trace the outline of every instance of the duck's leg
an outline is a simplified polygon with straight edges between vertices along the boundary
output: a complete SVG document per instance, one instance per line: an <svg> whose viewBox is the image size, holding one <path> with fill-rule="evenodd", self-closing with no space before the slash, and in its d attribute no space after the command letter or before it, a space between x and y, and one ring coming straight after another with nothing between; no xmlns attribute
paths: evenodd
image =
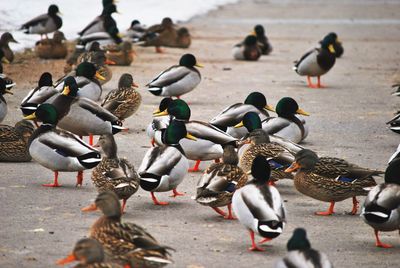
<svg viewBox="0 0 400 268"><path fill-rule="evenodd" d="M226 213L220 209L216 207L210 207L219 214L224 217L226 216Z"/></svg>
<svg viewBox="0 0 400 268"><path fill-rule="evenodd" d="M319 75L318 77L317 80L318 78L317 87L320 88L325 88L325 86L321 84L321 80Z"/></svg>
<svg viewBox="0 0 400 268"><path fill-rule="evenodd" d="M167 205L170 203L166 202L162 202L158 201L154 194L154 192L151 192L151 196L154 204L157 205Z"/></svg>
<svg viewBox="0 0 400 268"><path fill-rule="evenodd" d="M233 216L232 209L232 205L230 204L227 205L228 211L228 215L224 216L225 219L232 220L236 220L237 218Z"/></svg>
<svg viewBox="0 0 400 268"><path fill-rule="evenodd" d="M54 183L52 184L44 184L41 186L48 187L58 187L62 186L58 184L58 171L54 171Z"/></svg>
<svg viewBox="0 0 400 268"><path fill-rule="evenodd" d="M152 137L151 142L152 147L155 147L155 138L153 138Z"/></svg>
<svg viewBox="0 0 400 268"><path fill-rule="evenodd" d="M262 239L259 243L260 244L262 244L272 240L271 238L266 238Z"/></svg>
<svg viewBox="0 0 400 268"><path fill-rule="evenodd" d="M310 76L307 76L307 81L308 87L312 88L316 88L317 86L312 83L311 78Z"/></svg>
<svg viewBox="0 0 400 268"><path fill-rule="evenodd" d="M389 244L382 243L379 238L379 231L375 229L374 231L375 233L376 243L376 247L387 248L392 248L393 246Z"/></svg>
<svg viewBox="0 0 400 268"><path fill-rule="evenodd" d="M82 186L83 180L83 171L78 171L76 179L77 179L76 186L76 187L81 186Z"/></svg>
<svg viewBox="0 0 400 268"><path fill-rule="evenodd" d="M197 172L199 171L199 167L201 160L197 160L194 167L193 168L189 168L188 171L191 172Z"/></svg>
<svg viewBox="0 0 400 268"><path fill-rule="evenodd" d="M171 197L175 197L174 198L178 196L183 196L186 194L178 192L176 189L171 190L173 191L173 194L169 196Z"/></svg>
<svg viewBox="0 0 400 268"><path fill-rule="evenodd" d="M330 206L327 211L321 212L317 212L314 214L318 215L323 216L328 216L333 214L334 212L334 208L335 202L331 201L330 204Z"/></svg>
<svg viewBox="0 0 400 268"><path fill-rule="evenodd" d="M252 244L252 246L247 250L252 251L264 251L263 249L258 247L255 242L254 236L255 236L253 231L252 230L248 231L250 232L250 236Z"/></svg>
<svg viewBox="0 0 400 268"><path fill-rule="evenodd" d="M162 47L157 46L155 47L156 53L164 53L164 51L160 48Z"/></svg>
<svg viewBox="0 0 400 268"><path fill-rule="evenodd" d="M125 209L127 200L125 199L123 199L122 202L121 213L124 214L125 212L124 213Z"/></svg>
<svg viewBox="0 0 400 268"><path fill-rule="evenodd" d="M89 136L89 145L92 146L93 146L93 136L91 133Z"/></svg>
<svg viewBox="0 0 400 268"><path fill-rule="evenodd" d="M351 215L355 215L357 213L358 207L359 202L358 201L355 196L354 196L352 200L353 200L353 205L351 213Z"/></svg>

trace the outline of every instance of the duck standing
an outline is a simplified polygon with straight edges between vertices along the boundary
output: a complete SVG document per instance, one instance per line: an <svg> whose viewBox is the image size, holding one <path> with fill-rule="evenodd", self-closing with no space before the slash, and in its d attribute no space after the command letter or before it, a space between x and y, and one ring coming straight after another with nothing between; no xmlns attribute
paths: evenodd
<svg viewBox="0 0 400 268"><path fill-rule="evenodd" d="M191 91L200 83L201 79L201 73L193 66L204 67L198 63L195 57L191 54L185 54L180 58L179 65L172 66L166 70L161 73L148 84L145 86L149 87L149 91L154 95L159 96L165 96L176 97L178 98L182 95L187 93Z"/></svg>
<svg viewBox="0 0 400 268"><path fill-rule="evenodd" d="M31 161L31 157L29 153L29 148L28 143L30 137L34 131L34 127L28 120L22 120L17 122L14 127L6 125L0 125L0 162L27 162Z"/></svg>
<svg viewBox="0 0 400 268"><path fill-rule="evenodd" d="M332 44L334 49L336 58L340 58L343 54L344 53L344 49L342 43L339 39L336 33L334 32L330 32L323 38L329 38L334 41ZM321 44L322 44L323 41L318 42Z"/></svg>
<svg viewBox="0 0 400 268"><path fill-rule="evenodd" d="M262 251L264 250L257 246L254 239L255 233L256 233L265 238L261 243L278 237L282 232L286 221L285 210L282 200L278 191L274 186L270 186L267 184L270 177L271 170L268 162L266 158L262 156L257 156L254 160L252 165L251 172L253 179L248 182L245 186L235 191L232 200L233 210L240 222L249 230L252 246L248 249L251 251Z"/></svg>
<svg viewBox="0 0 400 268"><path fill-rule="evenodd" d="M385 176L384 178L385 182L374 187L368 194L363 205L361 216L365 222L373 228L375 233L376 245L378 247L387 248L391 248L393 245L382 243L379 238L379 232L381 231L385 232L392 231L400 231L400 158L396 158L391 161L385 172Z"/></svg>
<svg viewBox="0 0 400 268"><path fill-rule="evenodd" d="M0 50L2 50L6 59L11 63L14 59L14 54L10 47L9 48L9 43L18 43L14 38L11 33L7 32L6 32L2 34L0 38Z"/></svg>
<svg viewBox="0 0 400 268"><path fill-rule="evenodd" d="M151 139L151 143L154 148L155 144L155 135L158 130L164 129L168 126L170 121L170 117L168 114L167 109L169 105L173 100L172 98L168 97L162 99L157 110L153 112L153 115L156 115L164 113L166 114L164 115L153 117L153 119L146 129L146 133L149 138Z"/></svg>
<svg viewBox="0 0 400 268"><path fill-rule="evenodd" d="M57 15L60 14L58 6L53 4L49 6L47 14L44 14L34 18L31 20L23 24L20 29L25 31L24 32L24 33L29 34L40 34L42 40L42 35L46 35L46 39L48 33L51 33L61 28L62 24L62 19Z"/></svg>

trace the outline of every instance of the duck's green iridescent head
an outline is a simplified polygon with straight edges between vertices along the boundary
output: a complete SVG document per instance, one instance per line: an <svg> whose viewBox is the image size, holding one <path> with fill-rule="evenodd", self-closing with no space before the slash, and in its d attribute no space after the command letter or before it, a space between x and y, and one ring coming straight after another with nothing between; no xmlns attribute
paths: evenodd
<svg viewBox="0 0 400 268"><path fill-rule="evenodd" d="M25 117L25 119L33 119L37 118L37 119L45 124L50 124L54 125L57 124L58 120L58 114L56 109L53 105L48 103L46 103L39 105L39 106L34 114L31 115L32 118L29 118Z"/></svg>
<svg viewBox="0 0 400 268"><path fill-rule="evenodd" d="M262 127L261 121L259 116L257 113L253 112L249 112L245 114L242 121L244 126L249 131L247 132L251 132L256 129L261 129Z"/></svg>
<svg viewBox="0 0 400 268"><path fill-rule="evenodd" d="M275 111L273 107L267 104L267 101L263 93L259 92L251 92L246 98L244 102L244 104L247 104L255 106L258 109L266 109L271 111Z"/></svg>
<svg viewBox="0 0 400 268"><path fill-rule="evenodd" d="M334 35L330 34L326 35L328 36L323 37L325 38L320 42L321 44L321 48L328 50L330 53L334 54L336 53L334 47L335 42L336 44L337 36L335 37Z"/></svg>
<svg viewBox="0 0 400 268"><path fill-rule="evenodd" d="M288 251L297 250L303 250L310 249L311 247L311 245L308 239L307 238L306 230L302 228L296 228L293 233L292 237L289 240L287 244L287 247Z"/></svg>
<svg viewBox="0 0 400 268"><path fill-rule="evenodd" d="M277 103L276 108L276 112L280 117L289 118L293 117L295 114L299 114L308 116L310 114L300 109L296 101L292 98L288 97L284 97Z"/></svg>
<svg viewBox="0 0 400 268"><path fill-rule="evenodd" d="M271 172L270 165L265 157L261 155L257 155L253 161L251 169L251 173L255 180L259 183L265 184L269 181Z"/></svg>
<svg viewBox="0 0 400 268"><path fill-rule="evenodd" d="M167 109L170 104L173 100L171 97L165 97L167 98L163 98L160 103L158 109L153 112L153 116L158 117L156 116L161 116L168 115L168 113Z"/></svg>
<svg viewBox="0 0 400 268"><path fill-rule="evenodd" d="M48 14L54 16L52 15L57 15L55 14L59 13L59 9L57 5L52 4L52 5L49 6L48 10Z"/></svg>
<svg viewBox="0 0 400 268"><path fill-rule="evenodd" d="M93 79L96 74L96 67L93 63L87 62L83 62L79 64L76 69L76 76L82 76L89 79Z"/></svg>
<svg viewBox="0 0 400 268"><path fill-rule="evenodd" d="M195 66L199 67L203 67L203 65L199 64L196 59L194 55L190 54L184 54L180 59L179 64L180 66L184 66L190 68Z"/></svg>
<svg viewBox="0 0 400 268"><path fill-rule="evenodd" d="M184 122L180 121L172 121L167 128L163 134L162 140L164 144L173 145L178 144L181 139L186 138L194 140L196 140L195 138L188 133Z"/></svg>
<svg viewBox="0 0 400 268"><path fill-rule="evenodd" d="M40 87L48 86L52 86L53 85L52 76L49 72L44 72L41 76L39 80L38 85Z"/></svg>
<svg viewBox="0 0 400 268"><path fill-rule="evenodd" d="M167 111L168 113L169 114L179 120L189 120L191 115L191 111L189 107L185 101L178 99L174 100L168 105Z"/></svg>
<svg viewBox="0 0 400 268"><path fill-rule="evenodd" d="M384 177L385 183L391 183L395 184L400 185L400 158L395 158L395 159L391 161L385 172L385 179Z"/></svg>
<svg viewBox="0 0 400 268"><path fill-rule="evenodd" d="M62 93L64 95L73 97L77 96L77 94L79 90L78 86L74 77L70 76L64 80L64 87Z"/></svg>
<svg viewBox="0 0 400 268"><path fill-rule="evenodd" d="M262 37L260 36L264 36L265 32L264 27L261 25L259 24L254 27L254 31L256 35Z"/></svg>
<svg viewBox="0 0 400 268"><path fill-rule="evenodd" d="M257 37L253 35L249 35L245 38L244 43L247 46L253 46L257 44Z"/></svg>
<svg viewBox="0 0 400 268"><path fill-rule="evenodd" d="M104 5L103 12L102 14L105 15L110 15L114 13L118 13L117 8L115 4L109 4L105 6Z"/></svg>

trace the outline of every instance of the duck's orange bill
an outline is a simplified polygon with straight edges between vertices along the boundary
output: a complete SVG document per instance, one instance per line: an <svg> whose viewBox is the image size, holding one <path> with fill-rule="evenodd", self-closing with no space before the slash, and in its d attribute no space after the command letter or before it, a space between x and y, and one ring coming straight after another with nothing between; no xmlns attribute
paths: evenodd
<svg viewBox="0 0 400 268"><path fill-rule="evenodd" d="M105 62L105 64L112 65L116 65L116 62L109 59L106 59Z"/></svg>
<svg viewBox="0 0 400 268"><path fill-rule="evenodd" d="M140 86L134 82L132 83L132 87L138 88Z"/></svg>
<svg viewBox="0 0 400 268"><path fill-rule="evenodd" d="M97 209L97 207L95 203L92 204L81 209L82 212L87 212L96 211Z"/></svg>
<svg viewBox="0 0 400 268"><path fill-rule="evenodd" d="M288 173L293 172L297 170L301 167L297 162L293 162L284 172Z"/></svg>
<svg viewBox="0 0 400 268"><path fill-rule="evenodd" d="M78 260L76 258L71 252L71 254L66 257L66 258L58 260L56 264L62 266L60 265L64 265Z"/></svg>

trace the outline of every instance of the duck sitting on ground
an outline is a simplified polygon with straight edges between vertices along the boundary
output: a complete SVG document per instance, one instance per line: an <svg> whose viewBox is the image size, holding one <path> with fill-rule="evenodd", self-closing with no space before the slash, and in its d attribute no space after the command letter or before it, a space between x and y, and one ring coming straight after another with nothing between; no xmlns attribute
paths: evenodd
<svg viewBox="0 0 400 268"><path fill-rule="evenodd" d="M5 94L13 94L10 90L6 88L6 82L4 79L0 78L0 123L3 121L8 112L7 103L4 97Z"/></svg>
<svg viewBox="0 0 400 268"><path fill-rule="evenodd" d="M186 27L182 27L177 30L172 26L168 26L170 27L165 28L162 32L158 33L147 34L143 46L155 46L157 52L162 53L163 51L161 47L184 48L188 48L191 43L191 37L189 31Z"/></svg>
<svg viewBox="0 0 400 268"><path fill-rule="evenodd" d="M26 162L31 161L31 157L29 153L28 146L28 142L30 137L34 131L34 127L28 120L22 120L17 122L14 127L6 125L0 125L0 162Z"/></svg>
<svg viewBox="0 0 400 268"><path fill-rule="evenodd" d="M377 247L390 248L393 246L381 242L379 238L379 231L389 232L390 231L400 231L400 158L396 158L391 161L385 172L385 176L384 178L385 182L374 187L368 194L363 205L361 216L366 223L374 229Z"/></svg>
<svg viewBox="0 0 400 268"><path fill-rule="evenodd" d="M134 59L136 55L136 54L132 47L132 43L128 41L125 41L120 44L111 46L108 46L107 49L106 56L108 60L116 64L114 65L121 66L130 66Z"/></svg>
<svg viewBox="0 0 400 268"><path fill-rule="evenodd" d="M5 57L10 63L13 62L14 58L14 53L9 46L9 43L18 43L14 38L11 33L7 32L6 32L2 34L0 38L0 49L4 54Z"/></svg>
<svg viewBox="0 0 400 268"><path fill-rule="evenodd" d="M261 51L257 44L257 37L253 35L248 35L243 42L238 44L233 47L232 52L233 57L237 60L256 61L260 58L261 54Z"/></svg>
<svg viewBox="0 0 400 268"><path fill-rule="evenodd" d="M253 36L254 34L257 38L257 44L261 51L262 55L267 55L271 53L273 49L265 33L264 27L261 25L259 24L255 26L254 29Z"/></svg>
<svg viewBox="0 0 400 268"><path fill-rule="evenodd" d="M233 193L247 183L247 174L238 166L239 159L237 153L233 145L228 145L224 147L224 151L222 159L222 163L215 163L208 167L198 182L197 186L196 201L202 205L209 206L226 219L235 219L232 213L231 206ZM228 208L228 215L217 207L221 207L226 205Z"/></svg>
<svg viewBox="0 0 400 268"><path fill-rule="evenodd" d="M127 30L125 34L125 36L129 38L131 42L136 42L145 34L146 28L140 22L140 21L135 19L135 20L132 21L130 26Z"/></svg>
<svg viewBox="0 0 400 268"><path fill-rule="evenodd" d="M268 182L270 178L270 167L266 158L262 156L257 156L254 160L252 165L251 172L253 179L248 182L245 186L235 191L232 201L233 210L240 222L249 230L252 246L248 249L251 251L263 251L263 249L257 246L254 240L255 233L256 233L265 238L260 243L266 242L279 236L282 232L286 221L285 210L281 197L277 189L273 186L269 186Z"/></svg>
<svg viewBox="0 0 400 268"><path fill-rule="evenodd" d="M66 39L63 33L59 31L55 31L52 39L44 39L40 41L37 42L35 48L36 55L40 58L45 59L62 59L66 57L68 52L66 43L64 42Z"/></svg>
<svg viewBox="0 0 400 268"><path fill-rule="evenodd" d="M156 239L147 232L141 227L133 223L125 222L121 222L122 215L120 202L114 192L103 192L98 195L93 206L83 209L83 211L93 211L100 209L103 214L91 227L89 237L95 239L101 243L106 253L110 256L126 265L130 265L130 267L147 267L151 268L162 267L172 262L169 251L171 248L159 244Z"/></svg>
<svg viewBox="0 0 400 268"><path fill-rule="evenodd" d="M318 200L326 202L330 202L330 206L328 210L324 212L316 212L317 215L326 216L333 214L335 202L342 201L349 198L353 198L353 207L351 213L353 215L357 214L358 202L356 196L364 196L368 194L366 188L376 186L374 178L384 172L364 168L353 165L342 159L336 158L319 158L316 153L308 149L304 149L296 153L295 160L290 167L285 170L285 172L292 172L297 171L294 177L294 185L297 190L303 194Z"/></svg>
<svg viewBox="0 0 400 268"><path fill-rule="evenodd" d="M310 243L307 237L306 230L302 228L296 228L293 233L292 237L288 240L287 247L288 252L285 257L279 260L274 264L274 268L333 268L333 265L325 254L316 250L312 248Z"/></svg>

